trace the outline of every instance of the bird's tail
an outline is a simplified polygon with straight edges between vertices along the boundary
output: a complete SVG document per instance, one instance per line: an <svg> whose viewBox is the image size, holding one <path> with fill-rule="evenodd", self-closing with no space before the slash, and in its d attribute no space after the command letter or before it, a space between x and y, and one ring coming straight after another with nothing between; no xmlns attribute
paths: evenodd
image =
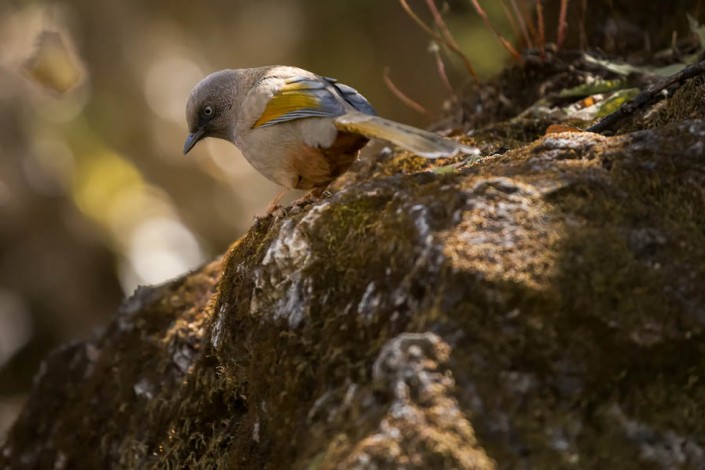
<svg viewBox="0 0 705 470"><path fill-rule="evenodd" d="M430 132L379 117L358 112L351 111L335 119L336 128L343 131L356 133L371 138L377 138L388 141L419 156L432 159L452 156L459 152L471 155L479 155L479 150L459 143Z"/></svg>

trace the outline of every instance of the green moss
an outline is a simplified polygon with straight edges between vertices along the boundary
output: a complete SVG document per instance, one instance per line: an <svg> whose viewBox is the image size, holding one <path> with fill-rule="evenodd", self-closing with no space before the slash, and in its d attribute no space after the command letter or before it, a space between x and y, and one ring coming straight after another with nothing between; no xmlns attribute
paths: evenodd
<svg viewBox="0 0 705 470"><path fill-rule="evenodd" d="M701 104L705 101L705 77L700 76L690 79L685 83L669 98L664 100L657 104L648 105L634 113L631 117L624 119L617 129L617 133L622 134L639 130L659 128L680 121L705 118L705 113Z"/></svg>

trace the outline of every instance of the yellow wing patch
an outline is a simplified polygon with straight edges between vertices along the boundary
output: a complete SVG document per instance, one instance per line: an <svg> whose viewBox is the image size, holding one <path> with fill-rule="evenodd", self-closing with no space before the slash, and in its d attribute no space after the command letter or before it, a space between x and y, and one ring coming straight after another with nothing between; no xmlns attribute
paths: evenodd
<svg viewBox="0 0 705 470"><path fill-rule="evenodd" d="M253 127L259 127L280 118L285 115L308 109L315 109L319 107L320 102L316 96L308 93L306 84L300 83L292 83L284 86L276 95L271 98L262 114L254 124Z"/></svg>

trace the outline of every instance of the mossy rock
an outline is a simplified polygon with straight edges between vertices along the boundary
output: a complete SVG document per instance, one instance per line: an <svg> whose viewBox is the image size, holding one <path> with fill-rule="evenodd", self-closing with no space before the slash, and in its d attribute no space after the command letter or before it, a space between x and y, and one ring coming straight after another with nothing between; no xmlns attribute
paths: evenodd
<svg viewBox="0 0 705 470"><path fill-rule="evenodd" d="M338 182L331 197L285 215L261 219L220 259L165 285L139 289L123 306L110 326L92 339L66 346L49 357L37 377L31 397L0 453L0 468L568 468L699 468L705 463L705 146L705 121L687 104L702 93L702 83L696 81L642 122L647 129L609 137L588 133L559 133L528 140L537 123L510 133L508 124L492 126L513 138L505 153L450 171L434 171L434 165L390 150L364 158ZM475 134L489 139L494 131L484 129Z"/></svg>

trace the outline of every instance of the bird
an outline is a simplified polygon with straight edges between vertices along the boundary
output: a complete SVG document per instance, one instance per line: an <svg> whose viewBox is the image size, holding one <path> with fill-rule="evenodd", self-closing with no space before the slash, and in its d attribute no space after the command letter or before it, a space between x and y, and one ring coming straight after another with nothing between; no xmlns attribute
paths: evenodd
<svg viewBox="0 0 705 470"><path fill-rule="evenodd" d="M186 155L198 142L207 137L223 139L235 145L250 164L261 174L282 188L267 208L268 215L280 207L279 202L288 190L297 189L311 191L301 200L313 200L322 196L329 184L348 170L357 157L360 150L373 138L387 141L420 156L432 159L452 156L459 152L477 156L479 150L433 133L377 116L375 109L357 90L332 78L322 76L297 67L277 65L255 68L225 69L210 74L197 83L191 92L186 105L186 119L189 131L183 150Z"/></svg>

